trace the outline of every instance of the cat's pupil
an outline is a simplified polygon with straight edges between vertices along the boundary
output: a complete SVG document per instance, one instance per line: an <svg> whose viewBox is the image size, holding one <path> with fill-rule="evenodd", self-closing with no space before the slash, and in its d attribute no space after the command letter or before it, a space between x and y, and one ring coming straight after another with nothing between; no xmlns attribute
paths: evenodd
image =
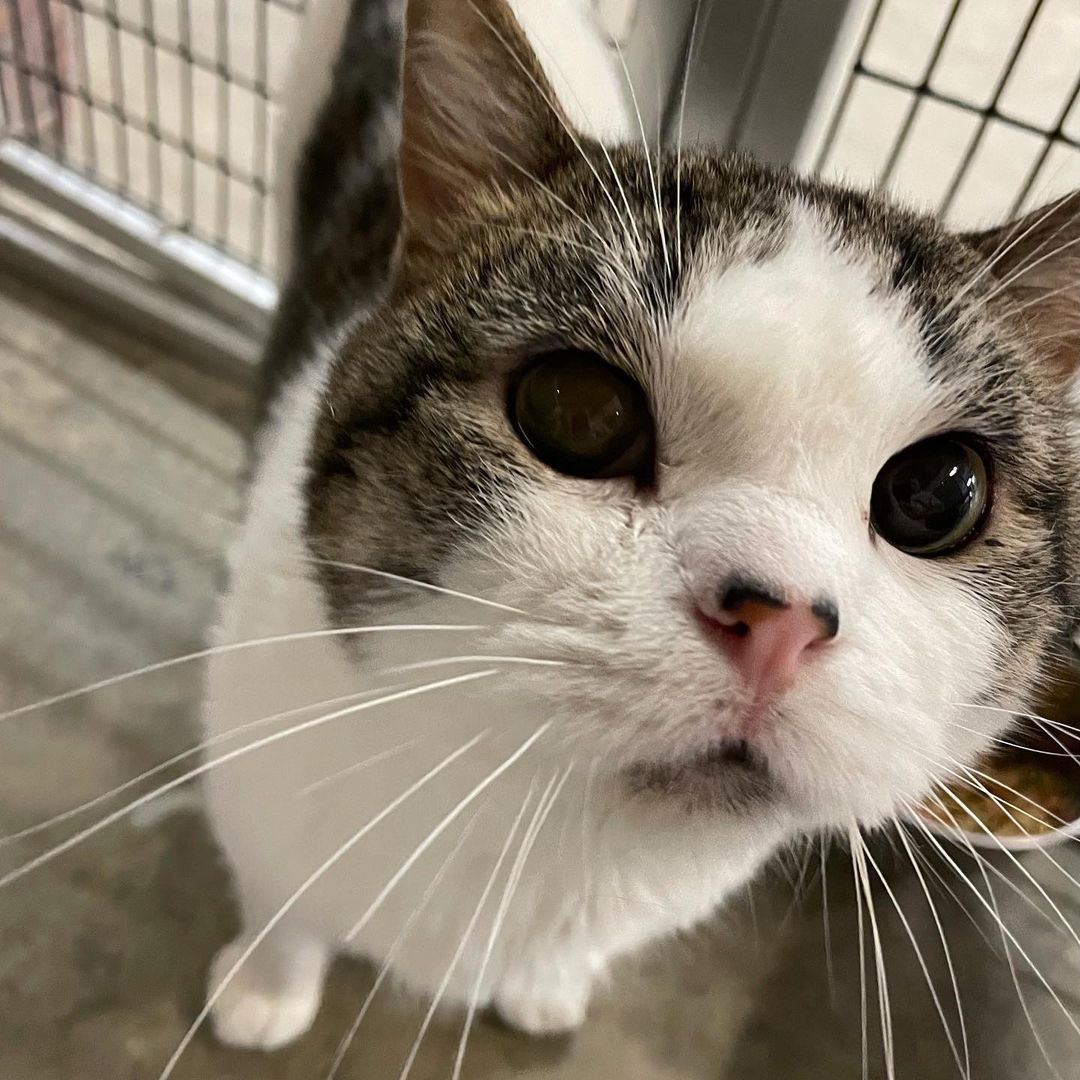
<svg viewBox="0 0 1080 1080"><path fill-rule="evenodd" d="M643 391L632 379L591 352L566 349L536 357L518 380L510 401L511 420L522 439L538 458L558 471L587 478L604 478L625 475L641 476L650 470L653 452L652 421Z"/></svg>
<svg viewBox="0 0 1080 1080"><path fill-rule="evenodd" d="M954 551L972 538L984 519L989 499L989 465L982 452L961 436L942 436L920 442L894 456L879 473L874 485L871 502L871 522L878 535L897 548L912 555L935 556Z"/></svg>

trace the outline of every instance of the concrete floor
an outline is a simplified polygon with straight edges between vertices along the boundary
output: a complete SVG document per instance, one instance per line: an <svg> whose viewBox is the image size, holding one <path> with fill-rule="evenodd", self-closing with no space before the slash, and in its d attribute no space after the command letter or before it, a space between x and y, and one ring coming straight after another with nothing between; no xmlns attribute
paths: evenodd
<svg viewBox="0 0 1080 1080"><path fill-rule="evenodd" d="M199 646L221 576L221 553L237 510L243 445L235 430L247 407L244 395L90 321L0 273L0 711ZM196 788L191 798L116 824L0 891L0 1077L4 1080L155 1080L198 1008L208 960L235 928L229 883L199 813ZM823 889L816 854L801 881L793 858L778 866L711 925L622 966L574 1041L537 1043L483 1021L473 1037L465 1075L490 1080L521 1076L554 1080L857 1080L862 1074L858 922L848 858L838 851L827 862ZM1080 1076L1080 1033L1018 954L1021 945L1068 1010L1080 1016L1080 949L1051 908L1080 925L1080 888L1039 854L1023 863L1035 884L1004 859L994 862L988 886L972 863L955 854L971 885L933 856L932 891L955 962L974 1076L982 1080L1050 1080L1039 1039L1061 1077ZM99 795L192 744L200 671L188 664L0 723L0 833L9 834ZM320 1080L372 979L362 964L341 964L314 1032L292 1049L270 1056L224 1050L204 1031L193 1042L175 1075L182 1080ZM958 1074L906 929L880 887L876 901L887 966L898 1076L927 1080ZM394 1080L423 1013L417 1004L388 992L378 998L340 1074L341 1080ZM960 1031L940 939L917 878L885 841L877 852L954 1032ZM151 786L143 785L34 837L0 846L0 875ZM426 1040L412 1080L447 1078L461 1018L448 1014ZM875 994L870 991L869 1077L884 1077ZM990 910L996 904L1010 931L1015 984ZM1080 856L1072 849L1055 853L1071 874L1080 871Z"/></svg>

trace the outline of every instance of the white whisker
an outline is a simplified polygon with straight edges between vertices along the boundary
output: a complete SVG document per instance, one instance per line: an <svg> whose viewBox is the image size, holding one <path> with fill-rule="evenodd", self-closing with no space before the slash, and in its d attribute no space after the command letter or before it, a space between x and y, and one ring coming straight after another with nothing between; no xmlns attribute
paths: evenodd
<svg viewBox="0 0 1080 1080"><path fill-rule="evenodd" d="M516 751L472 789L442 820L414 850L383 888L345 936L345 943L350 942L363 928L407 872L431 845L460 814L493 783L519 760L552 726L552 722L548 721L535 731Z"/></svg>
<svg viewBox="0 0 1080 1080"><path fill-rule="evenodd" d="M145 795L123 806L54 847L0 877L0 890L139 809L153 800L223 764L303 731L328 723L334 720L385 704L454 685L488 677L497 673L494 668L483 671L471 673L404 690L370 701L365 701L301 723L262 738L194 768Z"/></svg>
<svg viewBox="0 0 1080 1080"><path fill-rule="evenodd" d="M1052 817L1058 817L1031 797L1020 792L991 775L964 765L950 755L946 755L947 760L952 762L955 768L936 760L929 754L919 754L940 773L986 796L1000 808L1024 836L1031 836L1030 832L1009 812L1010 808L1036 824L1042 825L1046 823L1044 818L1005 799L994 793L975 777L982 776L999 786L1016 794L1037 809ZM1057 818L1061 824L1069 824L1065 819ZM965 806L965 810L974 817L970 809Z"/></svg>
<svg viewBox="0 0 1080 1080"><path fill-rule="evenodd" d="M1002 737L993 737L993 742L995 746L1019 750L1029 754L1042 757L1069 758L1075 756L1066 751L1056 751L1043 749L1018 743ZM973 728L951 721L951 726L970 734L985 736L985 733Z"/></svg>
<svg viewBox="0 0 1080 1080"><path fill-rule="evenodd" d="M1061 1000L1056 991L1033 961L1014 934L1005 924L996 908L996 902L993 907L971 882L929 829L921 820L918 824L927 840L938 852L941 858L948 863L958 876L962 884L967 885L981 905L993 916L1000 930L1012 944L1063 1014L1077 1035L1080 1035L1080 1026ZM941 807L946 814L950 813L942 802ZM974 852L973 847L968 840L967 845ZM977 860L980 867L984 865L983 861ZM989 890L989 880L985 879Z"/></svg>
<svg viewBox="0 0 1080 1080"><path fill-rule="evenodd" d="M969 766L963 766L957 759L950 758L964 774L952 773L960 781L981 791L998 804L1018 828L1027 835L1031 835L1012 816L1005 808L1008 808L1039 824L1045 824L1045 819L991 792L984 784L974 781L970 777L979 777L1013 794L1055 821L1061 826L1070 825L1071 821L1058 815L1031 797L991 774Z"/></svg>
<svg viewBox="0 0 1080 1080"><path fill-rule="evenodd" d="M554 232L518 226L500 220L488 221L473 219L459 218L463 223L491 230L497 230L519 235L546 240L586 252L594 257L607 268L616 272L644 304L644 299L639 282L635 280L618 259L618 254L609 243L602 249ZM562 202L550 189L545 187L546 192L558 202ZM573 216L579 217L567 203L563 205Z"/></svg>
<svg viewBox="0 0 1080 1080"><path fill-rule="evenodd" d="M511 825L501 849L498 854L472 914L466 925L448 966L431 1000L401 1071L399 1080L407 1080L414 1064L427 1031L479 920L528 807L535 791L535 777Z"/></svg>
<svg viewBox="0 0 1080 1080"><path fill-rule="evenodd" d="M592 819L594 788L596 776L600 763L599 757L594 757L590 763L583 786L581 816L581 866L582 878L586 894L592 894L592 874L591 870L592 862L589 857L588 840L589 830L592 824Z"/></svg>
<svg viewBox="0 0 1080 1080"><path fill-rule="evenodd" d="M849 831L858 880L865 896L874 951L881 1030L884 1047L887 1080L895 1080L895 1057L891 1008L883 947L866 861L868 853L857 826L853 825Z"/></svg>
<svg viewBox="0 0 1080 1080"><path fill-rule="evenodd" d="M383 674L399 674L467 662L492 663L502 663L514 665L546 667L570 666L571 662L560 660L496 654L474 654L439 658L396 665L384 670Z"/></svg>
<svg viewBox="0 0 1080 1080"><path fill-rule="evenodd" d="M1064 1080L1052 1060L1032 1014L1023 990L1010 945L1003 932L1004 926L996 896L985 871L985 865L981 865L980 869L994 915L995 921L1002 939L1002 946L1011 981L1029 1028L1043 1059L1057 1080Z"/></svg>
<svg viewBox="0 0 1080 1080"><path fill-rule="evenodd" d="M1063 1011L1075 1029L1076 1025L1053 989L1045 979L1002 919L996 897L986 872L987 863L976 856L975 860L987 889L989 902L979 891L944 850L926 826L920 822L926 839L938 850L941 857L950 864L963 884L968 886L985 909L990 913L1001 936L1006 961L1017 997L1042 1056L1055 1077L1062 1080L1048 1053L1036 1026L1020 984L1012 954L1009 946L1011 942ZM974 846L969 841L965 844L971 853L975 854Z"/></svg>
<svg viewBox="0 0 1080 1080"><path fill-rule="evenodd" d="M1053 297L1073 293L1077 286L1071 282L1063 286L1060 286L1050 290L1040 291L1038 296L1013 305L1008 310L1006 314L1011 318L1034 306L1044 304ZM1071 338L1071 331L1064 331L1060 333L1046 334L1041 336L1028 338L1035 344L1061 340L1065 338Z"/></svg>
<svg viewBox="0 0 1080 1080"><path fill-rule="evenodd" d="M829 836L824 836L821 840L820 849L820 874L822 897L822 923L827 982L830 996L830 1004L835 1007L836 1001L836 993L835 974L829 906L829 896L827 872L827 863Z"/></svg>
<svg viewBox="0 0 1080 1080"><path fill-rule="evenodd" d="M1054 201L1039 217L1017 234L1015 228L1011 231L1012 235L1007 234L1000 245L991 254L982 265L957 292L941 311L941 317L954 310L957 305L983 277L990 273L1000 260L1031 234L1058 209L1063 200L1059 199ZM1039 250L1054 238L1061 230L1060 228L1040 243Z"/></svg>
<svg viewBox="0 0 1080 1080"><path fill-rule="evenodd" d="M642 306L646 306L646 300L640 282L635 280L625 265L612 241L602 235L595 225L585 218L537 177L522 167L498 147L492 147L493 152L542 189L553 200L589 231L609 254L605 262L607 267L615 271L628 286ZM608 156L606 149L600 146L606 156ZM610 165L614 173L614 164Z"/></svg>
<svg viewBox="0 0 1080 1080"><path fill-rule="evenodd" d="M976 703L945 701L944 704L953 707L992 712L1015 718L1038 720L1046 722L1053 722L1038 714L1018 709Z"/></svg>
<svg viewBox="0 0 1080 1080"><path fill-rule="evenodd" d="M1060 930L1058 923L1026 892L993 863L984 858L965 836L962 841L973 859L983 864L983 869L993 875L1050 928L1056 931ZM935 876L980 932L977 922L955 892L927 859L924 864ZM923 832L926 827L924 821L919 819L919 810L915 807L908 804L907 809L912 819L907 823L915 825ZM943 810L954 823L955 819L947 808ZM988 945L993 945L983 936Z"/></svg>
<svg viewBox="0 0 1080 1080"><path fill-rule="evenodd" d="M566 122L561 111L515 50L491 21L472 0L468 0L469 5L500 43L534 88L551 111L583 160L592 173L618 220L626 227L626 219L633 226L640 246L640 238L625 195L617 174L612 165L612 172L623 198L628 218L623 220L614 199L595 166L585 151L577 135ZM611 160L605 147L600 144L610 166Z"/></svg>
<svg viewBox="0 0 1080 1080"><path fill-rule="evenodd" d="M335 865L381 822L428 783L490 734L487 728L447 756L393 800L347 840L313 872L305 880L291 895L246 947L212 992L159 1075L158 1080L168 1080L184 1052L211 1011L243 965L272 931L315 883Z"/></svg>
<svg viewBox="0 0 1080 1080"><path fill-rule="evenodd" d="M531 618L536 618L532 614L519 608L472 594L424 581L420 579L398 574L351 562L313 557L305 557L304 561L318 565L347 570L410 586L416 588L469 601L484 606Z"/></svg>
<svg viewBox="0 0 1080 1080"><path fill-rule="evenodd" d="M690 71L692 66L694 48L701 10L704 0L695 0L692 19L684 61L680 94L676 142L676 246L679 270L682 271L683 249L682 242L681 219L682 200L681 192L684 121Z"/></svg>
<svg viewBox="0 0 1080 1080"><path fill-rule="evenodd" d="M864 846L863 855L877 876L894 908L913 949L958 1069L966 1080L970 1080L970 1057L965 1033L963 1037L964 1053L962 1057L956 1043L946 1014L916 935L895 893L877 862L868 848ZM957 985L954 978L953 985L962 1030L963 1032L963 1014Z"/></svg>
<svg viewBox="0 0 1080 1080"><path fill-rule="evenodd" d="M1062 741L1058 734L1061 726L1051 721L1040 719L1031 718L1033 723L1042 731L1049 736L1052 740L1074 764L1080 765L1080 760L1075 753L1069 750ZM1073 738L1076 737L1066 732L1060 732Z"/></svg>
<svg viewBox="0 0 1080 1080"><path fill-rule="evenodd" d="M1041 1056L1056 1080L1063 1080L1061 1074L1054 1064L1033 1016L1021 986L1021 981L1014 962L1009 942L1002 932L1004 926L996 896L985 871L985 866L981 866L982 875L994 913L996 923L1002 936L1002 945L1011 980L1023 1013Z"/></svg>
<svg viewBox="0 0 1080 1080"><path fill-rule="evenodd" d="M1000 281L986 294L982 296L973 304L963 309L962 315L968 318L991 304L996 298L1009 289L1019 280L1043 263L1058 256L1064 251L1080 243L1080 236L1062 244L1036 258L1030 259ZM1066 226L1062 225L1054 233L1039 244L1035 251L1042 251L1048 242ZM955 307L955 297L936 317L939 323L948 311ZM943 329L929 342L931 347L942 340L947 330ZM1041 298L1035 302L1043 302Z"/></svg>
<svg viewBox="0 0 1080 1080"><path fill-rule="evenodd" d="M1080 739L1080 728L1070 725L1058 720L1053 720L1049 718L1036 716L1028 714L1027 718L1031 720L1043 729L1051 729L1071 739ZM1057 745L1062 745L1059 739Z"/></svg>
<svg viewBox="0 0 1080 1080"><path fill-rule="evenodd" d="M989 838L994 841L1004 855L1034 887L1060 921L1076 944L1080 947L1080 935L1045 889L1024 865L976 815L971 815L982 832ZM1080 883L1070 874L1047 852L1043 850L1043 855L1080 891ZM965 804L947 786L940 789L963 810L967 810ZM1008 810L1003 811L1015 822ZM994 797L983 787L984 793Z"/></svg>
<svg viewBox="0 0 1080 1080"><path fill-rule="evenodd" d="M1020 279L1045 262L1060 255L1064 251L1080 243L1080 236L1067 241L1034 259L1022 265L1011 274L999 282L996 287L980 300L980 306L985 306Z"/></svg>
<svg viewBox="0 0 1080 1080"><path fill-rule="evenodd" d="M944 927L921 868L917 860L911 843L902 824L898 824L897 834L924 894L940 941L955 1001L963 1053L963 1063L961 1070L964 1080L971 1080L971 1068L970 1049L965 1016L962 1004L956 972Z"/></svg>
<svg viewBox="0 0 1080 1080"><path fill-rule="evenodd" d="M561 113L552 103L548 96L542 92L545 102L556 114L564 130L570 137L578 151L600 184L622 228L624 237L628 239L630 235L628 224L632 227L634 237L640 249L641 239L636 220L633 216L624 187L609 150L602 140L595 141L603 156L609 171L615 183L626 212L625 219L620 213L606 186L601 180L597 172L579 144L576 137L564 120ZM573 100L582 114L588 112L570 81L566 79L566 86ZM561 66L556 58L546 47L544 51L546 60L558 70ZM635 285L635 289L644 306L645 301L639 286ZM530 81L537 85L530 75ZM542 46L541 41L535 44Z"/></svg>
<svg viewBox="0 0 1080 1080"><path fill-rule="evenodd" d="M658 142L656 149L656 170L654 174L651 152L649 148L649 142L639 105L635 87L627 66L621 43L616 38L615 46L626 85L630 94L641 137L655 205L656 222L663 253L666 270L670 276L671 267L660 196L659 181L661 162L661 148Z"/></svg>
<svg viewBox="0 0 1080 1080"><path fill-rule="evenodd" d="M869 1080L869 1035L868 1004L864 910L864 903L855 856L855 845L863 843L856 827L849 832L849 841L857 914L857 932L860 979L860 1004L862 1080Z"/></svg>
<svg viewBox="0 0 1080 1080"><path fill-rule="evenodd" d="M919 862L923 869L932 875L937 883L964 914L976 932L991 951L996 952L996 947L985 932L966 904L930 859L930 853L924 851L919 847L912 844L911 853ZM909 813L914 815L915 811L911 806L905 806ZM911 822L905 821L905 826L911 827Z"/></svg>
<svg viewBox="0 0 1080 1080"><path fill-rule="evenodd" d="M352 764L301 788L292 793L293 798L304 799L347 777L355 774L398 755L417 746L419 740L410 740L403 744L387 749L361 761Z"/></svg>
<svg viewBox="0 0 1080 1080"><path fill-rule="evenodd" d="M0 847L37 834L53 826L75 817L164 772L183 761L195 756L216 745L233 739L244 732L276 722L314 709L337 705L342 702L366 698L400 688L400 684L341 695L300 706L251 721L199 742L193 746L176 754L119 785L78 805L42 821L0 838Z"/></svg>
<svg viewBox="0 0 1080 1080"><path fill-rule="evenodd" d="M967 703L956 703L958 707L984 710L1027 720L1034 724L1050 738L1060 748L1061 756L1067 757L1075 764L1080 765L1080 759L1075 752L1070 750L1061 739L1058 733L1072 739L1080 739L1080 730L1066 724L1029 712L1025 712L990 706ZM1035 753L1050 754L1055 752L1034 750ZM1018 748L1031 752L1031 748L1020 746Z"/></svg>
<svg viewBox="0 0 1080 1080"><path fill-rule="evenodd" d="M406 920L380 965L373 983L348 1031L339 1043L325 1080L334 1080L355 1037L380 988L388 976L398 953L413 927L437 891L453 861L460 852L474 828L482 808L474 813L467 823L461 834L424 891L416 907Z"/></svg>
<svg viewBox="0 0 1080 1080"><path fill-rule="evenodd" d="M150 664L140 668L106 678L80 688L68 691L1 713L0 722L62 703L138 678L209 657L273 645L317 639L395 632L464 632L487 629L480 624L389 624L358 627L328 628L273 635L208 647L186 654Z"/></svg>
<svg viewBox="0 0 1080 1080"><path fill-rule="evenodd" d="M478 1006L480 992L493 952L496 940L504 922L530 853L541 830L572 770L570 764L556 786L557 774L553 775L541 797L514 860L490 930L484 953L470 994L466 1015L458 1045L450 1080L459 1080L465 1056L469 1036Z"/></svg>
<svg viewBox="0 0 1080 1080"><path fill-rule="evenodd" d="M804 848L801 862L796 864L797 870L793 878L789 877L789 882L792 887L792 897L784 914L777 924L778 931L786 928L792 916L797 909L806 892L813 884L813 879L807 882L812 848L808 841Z"/></svg>
<svg viewBox="0 0 1080 1080"><path fill-rule="evenodd" d="M1011 981L1031 1032L1043 1058L1053 1074L1060 1080L1062 1079L1051 1059L1036 1025L1023 991L1012 955L1009 942L1003 932L1004 924L996 895L987 875L988 862L982 859L976 859L977 863L993 912L995 924L1001 937L1004 957L1009 970ZM970 852L974 852L974 847L967 841L966 846Z"/></svg>

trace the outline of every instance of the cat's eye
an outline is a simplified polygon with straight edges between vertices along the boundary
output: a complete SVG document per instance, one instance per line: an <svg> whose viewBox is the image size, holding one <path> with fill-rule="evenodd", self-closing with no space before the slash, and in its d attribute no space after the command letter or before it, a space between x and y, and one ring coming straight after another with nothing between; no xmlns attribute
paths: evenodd
<svg viewBox="0 0 1080 1080"><path fill-rule="evenodd" d="M652 418L642 388L624 373L590 352L565 349L538 356L523 372L510 394L510 417L521 438L537 457L558 471L583 478L646 477L652 473L654 443Z"/></svg>
<svg viewBox="0 0 1080 1080"><path fill-rule="evenodd" d="M962 435L946 435L928 439L911 446L892 457L880 471L874 483L871 500L871 523L875 532L895 548L915 556L934 557L953 552L974 538L985 518L990 500L991 471L989 459L976 442Z"/></svg>

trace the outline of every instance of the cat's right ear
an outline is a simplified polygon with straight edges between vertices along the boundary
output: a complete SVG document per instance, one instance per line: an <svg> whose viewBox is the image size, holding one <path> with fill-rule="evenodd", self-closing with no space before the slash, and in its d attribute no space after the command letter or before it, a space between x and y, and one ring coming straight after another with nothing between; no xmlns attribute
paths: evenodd
<svg viewBox="0 0 1080 1080"><path fill-rule="evenodd" d="M401 181L406 220L406 251L436 247L452 238L456 219L461 217L478 190L492 184L534 182L566 155L576 152L570 126L524 34L505 0L408 0L404 65Z"/></svg>
<svg viewBox="0 0 1080 1080"><path fill-rule="evenodd" d="M1080 372L1080 192L1073 192L1000 228L966 235L964 239L986 257L990 274L998 280L993 289L1012 303L1007 315L1027 335L1046 372L1059 383L1069 381Z"/></svg>

